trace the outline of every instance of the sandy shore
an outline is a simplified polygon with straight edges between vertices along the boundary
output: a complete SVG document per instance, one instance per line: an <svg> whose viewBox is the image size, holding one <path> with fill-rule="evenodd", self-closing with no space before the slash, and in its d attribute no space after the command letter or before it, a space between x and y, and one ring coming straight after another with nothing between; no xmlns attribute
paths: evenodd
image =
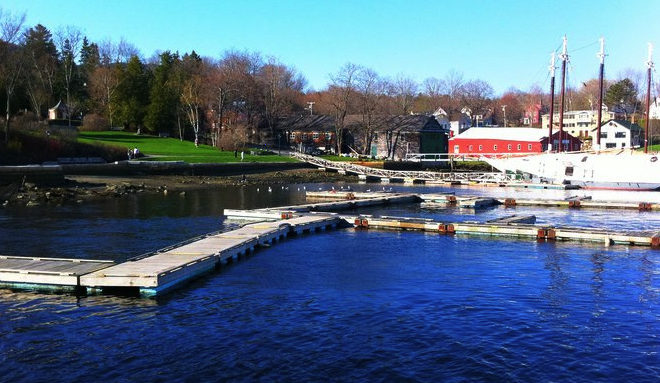
<svg viewBox="0 0 660 383"><path fill-rule="evenodd" d="M174 192L208 188L220 185L294 184L299 183L342 182L357 182L357 176L348 176L311 169L299 169L239 176L224 176L220 177L204 176L66 176L65 184L52 187L44 187L28 183L10 185L0 188L0 206L22 205L30 207L46 204L81 203L87 200L106 197L117 197L140 192L162 192L166 190Z"/></svg>

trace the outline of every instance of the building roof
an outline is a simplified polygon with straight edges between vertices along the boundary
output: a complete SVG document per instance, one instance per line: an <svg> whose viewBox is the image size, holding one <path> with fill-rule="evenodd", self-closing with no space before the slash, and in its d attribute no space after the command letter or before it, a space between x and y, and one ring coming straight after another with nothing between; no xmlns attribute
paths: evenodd
<svg viewBox="0 0 660 383"><path fill-rule="evenodd" d="M485 128L473 127L454 137L451 139L493 139L502 140L525 141L540 141L547 136L547 130L545 129L522 127L489 127Z"/></svg>
<svg viewBox="0 0 660 383"><path fill-rule="evenodd" d="M635 123L631 123L630 121L624 120L617 120L611 119L609 120L604 122L601 126L601 128L611 123L614 123L619 125L629 130L634 131L642 130L641 126ZM592 132L597 130L598 128L596 127L591 130Z"/></svg>
<svg viewBox="0 0 660 383"><path fill-rule="evenodd" d="M443 129L434 116L422 115L397 115L393 116L374 116L372 122L373 128L377 130L418 131L422 130L426 131L442 131ZM335 120L333 116L323 115L303 115L286 118L278 122L278 128L294 131L333 131L335 128ZM345 127L348 129L359 127L363 125L363 116L354 114L345 116Z"/></svg>

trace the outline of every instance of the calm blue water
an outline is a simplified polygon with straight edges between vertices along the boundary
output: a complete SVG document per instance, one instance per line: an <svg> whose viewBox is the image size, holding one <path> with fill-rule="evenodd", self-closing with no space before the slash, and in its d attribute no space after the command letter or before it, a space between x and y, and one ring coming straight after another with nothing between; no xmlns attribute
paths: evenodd
<svg viewBox="0 0 660 383"><path fill-rule="evenodd" d="M341 381L345 382L398 381L572 381L577 382L610 381L656 382L660 377L660 252L642 248L444 236L419 233L342 230L287 240L157 300L115 296L76 296L0 290L0 382L35 381L268 381ZM0 210L0 254L45 255L121 260L199 234L231 226L217 219L223 209L301 202L297 189L266 195L249 190L224 189L188 193L186 197L141 196L76 206ZM648 229L659 229L657 214L631 212L626 218L619 218L620 212L601 211L571 218L586 225L616 219ZM493 216L511 214L511 210L495 209L479 213L409 207L394 210L423 216L481 220Z"/></svg>

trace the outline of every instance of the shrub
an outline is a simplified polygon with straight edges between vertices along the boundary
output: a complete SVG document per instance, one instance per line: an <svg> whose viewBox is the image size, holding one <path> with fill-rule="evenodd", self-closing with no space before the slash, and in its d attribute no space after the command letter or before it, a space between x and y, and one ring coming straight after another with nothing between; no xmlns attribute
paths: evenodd
<svg viewBox="0 0 660 383"><path fill-rule="evenodd" d="M82 125L80 129L82 131L104 131L109 129L110 127L108 120L105 117L98 114L89 114L84 116Z"/></svg>

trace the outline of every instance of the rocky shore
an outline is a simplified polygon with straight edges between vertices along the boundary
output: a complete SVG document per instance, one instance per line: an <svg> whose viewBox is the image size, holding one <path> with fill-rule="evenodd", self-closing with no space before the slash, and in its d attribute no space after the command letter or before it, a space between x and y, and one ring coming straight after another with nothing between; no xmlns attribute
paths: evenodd
<svg viewBox="0 0 660 383"><path fill-rule="evenodd" d="M33 207L43 205L59 205L69 203L82 203L89 200L111 197L116 198L136 193L163 193L172 192L183 193L187 190L203 189L223 185L293 184L301 183L340 182L357 182L357 177L341 175L336 173L324 172L314 169L298 169L236 176L185 176L181 175L159 176L155 175L143 176L66 176L64 184L56 186L42 186L38 184L29 182L21 182L0 186L0 206L20 206Z"/></svg>

